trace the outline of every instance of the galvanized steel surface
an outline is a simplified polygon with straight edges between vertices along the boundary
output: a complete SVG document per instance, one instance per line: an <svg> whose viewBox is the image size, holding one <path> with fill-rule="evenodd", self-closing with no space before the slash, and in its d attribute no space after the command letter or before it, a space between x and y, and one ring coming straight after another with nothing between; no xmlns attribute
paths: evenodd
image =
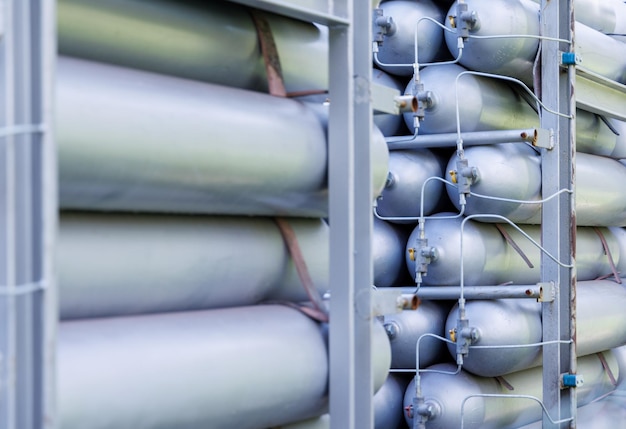
<svg viewBox="0 0 626 429"><path fill-rule="evenodd" d="M380 216L397 218L402 217L410 217L414 219L388 219L393 223L415 223L418 216L431 214L441 199L443 192L443 183L438 180L429 180L425 187L422 187L428 179L433 177L441 178L443 174L442 162L438 156L428 149L395 150L389 153L389 174L387 182L377 203L377 211ZM421 203L422 198L422 188L424 206L422 211Z"/></svg>
<svg viewBox="0 0 626 429"><path fill-rule="evenodd" d="M463 371L457 375L430 373L422 373L422 389L427 404L434 404L439 413L436 418L428 422L427 429L448 429L461 427L461 405L464 399L471 395L491 394L512 395L529 395L540 398L542 390L542 376L541 367L509 374L504 381L515 389L510 391L504 383L494 378L487 378L475 376ZM503 429L514 428L542 419L542 409L535 401L524 399L475 397L467 401L464 410L464 429ZM614 389L598 356L592 355L578 359L578 369L580 374L584 374L584 384L578 388L578 405L582 406ZM619 369L611 351L603 352L605 359L614 374L618 375ZM404 401L405 406L411 405L415 394L415 381L411 381L407 389ZM456 368L453 364L439 364L429 368L453 372ZM405 418L408 424L412 424L412 419L407 417L405 412Z"/></svg>

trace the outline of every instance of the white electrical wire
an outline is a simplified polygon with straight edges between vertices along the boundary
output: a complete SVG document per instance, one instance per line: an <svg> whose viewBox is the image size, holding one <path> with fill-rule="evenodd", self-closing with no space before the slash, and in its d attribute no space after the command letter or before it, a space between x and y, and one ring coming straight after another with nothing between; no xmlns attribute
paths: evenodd
<svg viewBox="0 0 626 429"><path fill-rule="evenodd" d="M571 421L572 421L574 417L565 419L557 420L553 420L549 413L547 409L541 400L531 395L505 394L474 394L468 396L463 399L461 406L461 429L465 428L464 427L464 410L466 402L470 399L475 397L492 398L520 399L528 399L533 400L538 403L541 407L544 413L551 423L555 425Z"/></svg>

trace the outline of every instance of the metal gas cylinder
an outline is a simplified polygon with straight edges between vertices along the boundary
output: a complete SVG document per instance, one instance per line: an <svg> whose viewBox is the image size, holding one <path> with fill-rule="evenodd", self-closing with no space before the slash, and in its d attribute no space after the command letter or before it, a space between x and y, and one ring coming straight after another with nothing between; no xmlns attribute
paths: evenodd
<svg viewBox="0 0 626 429"><path fill-rule="evenodd" d="M65 319L101 317L250 305L266 300L304 301L308 299L278 228L271 219L244 217L191 217L164 215L62 212L57 249L57 266L60 300L60 318ZM287 221L294 231L313 282L321 293L328 290L328 258L329 228L321 219L291 219Z"/></svg>
<svg viewBox="0 0 626 429"><path fill-rule="evenodd" d="M539 44L539 39L530 37L471 38L473 35L482 37L495 36L534 35L539 37L539 6L531 0L466 0L466 4L475 21L470 24L470 37L465 43L460 63L470 69L518 78L529 86L533 86L533 67ZM576 36L574 50L582 60L581 66L610 79L623 83L626 78L626 45L577 21L575 27ZM445 32L445 37L449 50L454 56L458 53L456 32ZM445 23L450 28L457 25L457 1L450 9L448 15L453 17Z"/></svg>
<svg viewBox="0 0 626 429"><path fill-rule="evenodd" d="M327 406L328 370L328 353L325 335L319 325L297 310L276 304L249 307L128 317L94 319L61 323L59 329L58 352L59 426L68 429L140 428L155 429L164 427L261 429L298 421L323 414ZM390 360L388 340L379 322L372 324L372 360L374 388L380 388L387 376Z"/></svg>
<svg viewBox="0 0 626 429"><path fill-rule="evenodd" d="M403 418L403 411L402 407L404 394L408 381L403 375L395 373L390 373L384 383L374 396L372 403L374 411L374 429L396 429Z"/></svg>
<svg viewBox="0 0 626 429"><path fill-rule="evenodd" d="M508 129L523 129L539 127L539 120L534 108L520 93L521 89L501 80L468 74L459 75L469 71L459 65L427 66L420 73L420 82L424 85L423 89L431 94L431 100L424 112L424 119L419 126L419 134L453 133L457 131L456 111L458 102L460 132L484 131ZM599 116L577 108L576 115L576 151L611 157L617 159L626 157L626 123L617 120L607 119L613 130ZM415 132L413 113L404 115L405 122L411 132ZM406 94L414 94L415 83L412 79L404 90Z"/></svg>
<svg viewBox="0 0 626 429"><path fill-rule="evenodd" d="M426 424L427 429L448 429L461 427L461 419L465 429L505 429L514 428L542 419L542 409L535 402L522 398L504 398L500 397L490 398L475 396L467 400L464 409L461 408L463 401L473 395L496 394L530 395L536 397L542 397L542 368L535 368L510 374L505 378L505 383L495 378L478 377L463 371L456 375L452 375L429 372L421 375L421 384L425 405L431 408L433 416ZM614 389L600 359L596 354L577 359L577 372L584 375L584 384L577 388L577 402L579 406L584 405ZM410 409L413 404L413 399L416 395L415 379L409 385L404 396L404 406ZM611 351L603 352L604 358L614 374L618 374L619 369ZM451 372L457 370L454 364L438 364L427 369ZM405 412L406 422L411 425L414 419ZM510 391L506 384L514 388Z"/></svg>
<svg viewBox="0 0 626 429"><path fill-rule="evenodd" d="M59 146L60 206L65 209L75 209L261 215L287 215L311 217L327 216L327 143L323 124L305 104L289 99L75 59L61 58L58 63L56 127ZM374 196L384 185L388 169L387 148L382 133L374 128L372 139L372 169Z"/></svg>
<svg viewBox="0 0 626 429"><path fill-rule="evenodd" d="M532 300L484 300L468 301L465 308L470 327L477 329L478 340L474 344L477 348L470 347L469 353L464 359L464 369L474 374L482 376L498 376L541 365L541 348L536 346L511 348L480 348L484 346L538 344L542 339L541 316L541 304ZM577 356L585 356L616 347L626 343L626 315L623 310L626 303L626 289L621 285L609 280L577 282L577 321L576 334ZM446 332L455 329L459 316L458 307L454 306L446 322ZM454 356L457 348L453 345L448 345L449 352Z"/></svg>
<svg viewBox="0 0 626 429"><path fill-rule="evenodd" d="M437 256L431 260L426 275L422 277L422 284L436 286L457 285L461 284L460 267L463 262L463 284L468 285L495 285L504 283L521 284L533 284L540 281L540 250L518 230L509 224L494 224L482 223L472 219L466 220L461 234L461 227L464 218L452 219L435 215L424 222L424 233L429 245ZM621 228L602 228L578 227L576 233L576 268L578 280L592 280L612 273L609 258L605 251L602 241L604 239L618 271L626 272L626 232ZM410 275L415 277L415 262L411 255L411 249L419 249L421 232L418 225L407 239L405 258ZM541 243L541 228L537 225L521 225L522 231L538 243ZM463 257L461 257L461 237L463 237ZM520 253L514 248L513 244L519 248Z"/></svg>
<svg viewBox="0 0 626 429"><path fill-rule="evenodd" d="M183 3L172 0L117 0L111 1L87 0L59 0L58 5L58 36L59 52L64 55L217 84L267 92L267 77L263 62L257 31L249 8L226 1ZM276 45L287 92L328 89L328 32L326 27L263 12Z"/></svg>
<svg viewBox="0 0 626 429"><path fill-rule="evenodd" d="M610 35L615 38L621 38L618 35L626 33L626 6L622 0L576 0L575 7L575 17L577 21L586 25L602 33ZM541 0L533 0L538 4Z"/></svg>
<svg viewBox="0 0 626 429"><path fill-rule="evenodd" d="M407 0L392 0L382 2L379 6L385 17L392 17L393 25L391 32L383 38L383 42L379 49L378 57L381 63L379 67L391 74L403 76L410 76L415 71L411 65L415 62L415 34L417 30L418 44L418 59L421 64L436 60L445 50L443 39L443 29L434 23L423 20L418 24L419 20L425 17L431 18L442 24L444 20L444 11L431 0L420 0L419 2ZM409 66L397 67L396 64L409 64Z"/></svg>
<svg viewBox="0 0 626 429"><path fill-rule="evenodd" d="M424 200L423 215L429 215L435 208L443 195L443 183L438 180L429 180L424 188L423 184L431 177L439 177L443 176L442 163L440 158L428 149L407 150L389 151L389 168L388 179L380 197L377 201L377 211L380 216L387 217L418 217L421 213L421 207L422 189L424 189L423 202ZM400 223L416 223L415 219L404 220L400 219L389 219L390 221Z"/></svg>
<svg viewBox="0 0 626 429"><path fill-rule="evenodd" d="M507 129L526 128L538 122L537 114L524 98L520 97L512 88L501 81L474 75L466 74L457 78L459 74L468 71L460 65L426 66L420 73L420 82L424 84L424 89L432 94L431 104L425 109L425 118L420 124L419 133L432 134L451 132L456 132L456 106L458 101L460 124L461 131L466 132L499 129ZM412 114L404 114L405 121L410 130L414 131ZM405 93L410 94L414 93L413 87L415 83L412 79L407 86Z"/></svg>
<svg viewBox="0 0 626 429"><path fill-rule="evenodd" d="M444 337L444 324L450 308L449 304L445 302L429 301L423 301L417 310L407 310L397 314L384 316L384 326L389 337L392 351L392 368L403 369L416 369L416 348L418 340L425 334L433 334ZM424 337L420 342L420 367L423 368L445 359L445 342L431 337Z"/></svg>
<svg viewBox="0 0 626 429"><path fill-rule="evenodd" d="M476 329L478 338L472 345L479 347L484 346L495 346L540 343L542 338L541 304L532 299L501 299L497 300L482 300L468 301L465 308L467 317L471 328ZM471 348L468 355L463 358L463 369L473 374L487 377L504 375L536 366L541 363L541 346L517 348L492 348L487 349ZM452 332L456 328L459 317L458 306L455 306L450 313L445 324L445 332ZM452 356L456 357L456 344L448 344L448 350Z"/></svg>
<svg viewBox="0 0 626 429"><path fill-rule="evenodd" d="M400 132L403 127L403 117L400 115L385 113L376 113L374 116L374 123L380 130L384 136L393 136ZM382 70L376 69L372 69L372 82L390 88L398 90L401 94L404 89L404 85L399 82L398 80Z"/></svg>
<svg viewBox="0 0 626 429"><path fill-rule="evenodd" d="M541 173L540 156L534 149L524 144L505 143L496 145L468 147L465 151L465 157L476 172L477 180L471 187L471 192L482 195L532 202L527 203L500 201L473 196L467 199L466 214L491 213L502 215L514 222L525 223L540 223L541 205L533 202L541 199ZM626 181L626 167L614 159L587 154L579 153L576 157L576 200L577 224L585 226L626 226L626 189L623 185ZM446 185L451 201L458 207L459 196L456 186ZM451 180L450 172L457 169L457 157L453 155L448 164L446 177Z"/></svg>
<svg viewBox="0 0 626 429"><path fill-rule="evenodd" d="M407 234L399 228L374 216L373 225L372 248L374 271L374 285L378 287L386 287L394 285L394 282L404 273L405 267L403 250L406 244Z"/></svg>

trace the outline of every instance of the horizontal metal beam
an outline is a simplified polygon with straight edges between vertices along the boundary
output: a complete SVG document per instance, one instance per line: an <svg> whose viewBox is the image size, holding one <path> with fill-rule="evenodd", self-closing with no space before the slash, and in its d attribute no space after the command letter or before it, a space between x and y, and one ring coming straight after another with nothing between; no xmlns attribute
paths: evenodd
<svg viewBox="0 0 626 429"><path fill-rule="evenodd" d="M338 15L333 12L333 2L329 0L234 0L230 1L259 9L305 21L311 21L326 25L348 25L350 22L348 18Z"/></svg>
<svg viewBox="0 0 626 429"><path fill-rule="evenodd" d="M538 129L530 128L528 129L489 131L483 131L462 133L461 137L464 146L483 145L510 142L528 142L535 145L540 134ZM399 136L389 137L386 139L389 150L415 149L422 148L447 147L453 147L457 145L458 133L445 133L441 134L412 136Z"/></svg>
<svg viewBox="0 0 626 429"><path fill-rule="evenodd" d="M580 67L576 67L576 106L581 109L594 113L626 121L626 85L621 84Z"/></svg>
<svg viewBox="0 0 626 429"><path fill-rule="evenodd" d="M464 298L468 300L493 299L518 298L532 298L539 299L541 296L541 286L536 284L531 285L510 285L488 286L465 286L463 289ZM376 288L379 290L391 289L396 290L400 290L403 296L416 294L420 299L427 300L455 300L459 298L461 294L461 290L460 286L431 286L427 287L423 286L416 291L416 287L407 286L402 287L384 288Z"/></svg>

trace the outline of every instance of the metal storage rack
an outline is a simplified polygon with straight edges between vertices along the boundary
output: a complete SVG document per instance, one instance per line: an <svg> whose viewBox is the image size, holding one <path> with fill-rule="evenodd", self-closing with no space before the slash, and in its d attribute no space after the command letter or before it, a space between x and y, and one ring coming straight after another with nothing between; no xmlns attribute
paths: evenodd
<svg viewBox="0 0 626 429"><path fill-rule="evenodd" d="M330 1L313 0L305 1L270 1L236 0L236 2L296 18L320 23L329 26L329 95L330 99L329 140L329 222L331 226L330 247L331 318L330 327L330 410L332 428L352 429L373 427L371 349L371 317L370 286L372 282L372 263L369 256L372 236L370 161L370 127L362 124L370 124L372 120L370 88L371 76L371 6L354 0Z"/></svg>
<svg viewBox="0 0 626 429"><path fill-rule="evenodd" d="M54 388L56 309L53 258L57 214L56 193L56 150L52 131L55 48L55 0L7 0L1 3L0 49L3 102L0 158L3 162L3 188L0 194L0 215L2 219L0 276L0 429L55 428ZM371 242L370 130L371 114L371 4L350 0L233 0L240 3L288 16L327 25L330 30L330 82L329 179L331 238L330 247L332 298L330 333L330 407L332 428L352 429L373 427L370 344L372 264L369 257ZM562 344L547 346L544 355L544 401L550 414L558 419L575 418L575 389L562 390L557 382L561 374L575 371L575 345L568 343L575 329L575 278L571 269L560 267L544 256L541 281L555 283L555 300L544 304L544 340L563 340ZM555 42L544 44L542 75L543 98L562 112L574 111L576 103L596 112L626 120L626 88L569 65L566 74L556 58L571 48ZM543 176L544 189L573 189L574 121L546 114L541 127L553 131L557 150L544 152L542 162L557 174ZM573 196L565 194L545 206L543 217L544 246L566 263L573 262ZM570 39L573 1L542 1L543 35ZM544 427L566 427L552 424L544 417ZM574 86L579 97L577 102L571 93Z"/></svg>
<svg viewBox="0 0 626 429"><path fill-rule="evenodd" d="M576 279L573 269L560 266L548 258L544 252L541 262L541 282L552 282L555 286L554 301L542 303L543 342L560 341L565 342L543 345L543 401L548 414L556 421L572 417L575 425L576 407L576 388L562 389L559 380L562 374L576 371L575 343L569 343L575 328L575 295ZM555 149L542 151L542 171L553 171L557 174L542 174L542 193L549 195L563 189L575 189L574 169L575 143L575 120L552 114L544 114L540 119L542 128L549 130L555 137ZM574 72L573 65L566 66L566 71L561 72L560 53L573 51L573 45L543 40L542 44L541 61L541 81L542 99L558 112L573 115L576 107L572 91ZM574 251L575 235L574 194L565 193L543 205L542 214L542 241L545 248L565 264L573 264L575 256ZM571 41L573 36L572 23L573 1L549 2L542 0L542 31L544 36ZM569 422L557 425L550 422L548 415L544 413L543 424L545 428L569 426Z"/></svg>
<svg viewBox="0 0 626 429"><path fill-rule="evenodd" d="M0 195L0 217L3 223L0 232L0 427L4 429L28 429L53 427L55 394L55 333L57 318L53 263L53 250L57 216L56 193L56 151L53 133L53 110L54 66L56 59L55 0L9 0L1 3L0 7L0 86L3 98L0 135L2 142L0 153L3 174Z"/></svg>

